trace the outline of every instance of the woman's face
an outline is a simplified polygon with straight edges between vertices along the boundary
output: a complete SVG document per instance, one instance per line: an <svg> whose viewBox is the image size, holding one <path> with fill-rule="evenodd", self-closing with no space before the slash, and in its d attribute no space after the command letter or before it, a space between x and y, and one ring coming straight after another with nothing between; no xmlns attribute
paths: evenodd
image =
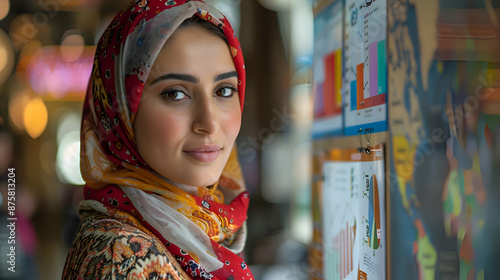
<svg viewBox="0 0 500 280"><path fill-rule="evenodd" d="M148 165L161 175L175 182L198 187L213 185L219 178L230 154L241 124L241 115L239 99L237 91L238 78L228 45L221 39L200 27L178 28L167 41L154 63L144 89L134 123L135 138L139 152Z"/></svg>

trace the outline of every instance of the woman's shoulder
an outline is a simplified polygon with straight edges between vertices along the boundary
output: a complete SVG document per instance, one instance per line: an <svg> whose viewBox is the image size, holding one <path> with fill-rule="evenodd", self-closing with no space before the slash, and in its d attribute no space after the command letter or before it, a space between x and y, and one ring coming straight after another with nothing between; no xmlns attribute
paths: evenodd
<svg viewBox="0 0 500 280"><path fill-rule="evenodd" d="M63 272L63 279L94 279L109 276L118 279L135 276L139 279L149 279L149 275L154 275L161 279L188 279L182 271L174 257L168 251L158 238L131 219L117 219L103 214L95 213L82 221L69 252Z"/></svg>

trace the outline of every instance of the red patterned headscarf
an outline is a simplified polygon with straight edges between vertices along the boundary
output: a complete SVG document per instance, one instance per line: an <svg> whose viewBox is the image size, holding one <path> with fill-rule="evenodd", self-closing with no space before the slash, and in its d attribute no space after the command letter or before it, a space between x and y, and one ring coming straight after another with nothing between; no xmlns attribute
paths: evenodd
<svg viewBox="0 0 500 280"><path fill-rule="evenodd" d="M225 17L213 7L201 1L175 0L132 0L113 20L101 38L97 47L92 73L84 105L81 136L81 172L86 183L85 190L86 204L99 211L111 214L117 211L124 211L137 217L143 225L157 235L165 244L167 248L177 259L181 267L194 279L249 279L253 276L238 255L242 251L246 235L244 226L248 204L248 199L235 147L233 150L218 182L211 189L191 187L170 182L151 169L141 157L135 143L133 124L145 83L155 59L166 41L184 20L196 16L213 24L222 30L228 42L238 76L238 91L240 102L243 109L245 82L245 68L239 43L231 26Z"/></svg>

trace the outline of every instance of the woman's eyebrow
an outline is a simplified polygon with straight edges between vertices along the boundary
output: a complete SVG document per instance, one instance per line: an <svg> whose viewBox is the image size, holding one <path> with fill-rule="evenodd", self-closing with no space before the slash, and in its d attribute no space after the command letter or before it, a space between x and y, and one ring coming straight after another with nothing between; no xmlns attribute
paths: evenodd
<svg viewBox="0 0 500 280"><path fill-rule="evenodd" d="M185 74L170 73L161 76L155 79L151 84L152 85L160 81L170 79L180 80L192 83L198 83L199 81L199 79L193 75Z"/></svg>
<svg viewBox="0 0 500 280"><path fill-rule="evenodd" d="M215 75L214 82L217 82L226 79L234 77L237 77L237 72L235 71L230 71L232 72L223 73L216 76Z"/></svg>

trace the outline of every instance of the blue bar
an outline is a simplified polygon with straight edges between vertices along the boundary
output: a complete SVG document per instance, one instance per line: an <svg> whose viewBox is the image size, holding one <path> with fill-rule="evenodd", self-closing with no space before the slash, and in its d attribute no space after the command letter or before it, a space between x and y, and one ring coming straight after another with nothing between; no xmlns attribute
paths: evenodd
<svg viewBox="0 0 500 280"><path fill-rule="evenodd" d="M350 85L351 103L351 111L356 111L357 109L357 80L353 80L355 81L351 81Z"/></svg>

